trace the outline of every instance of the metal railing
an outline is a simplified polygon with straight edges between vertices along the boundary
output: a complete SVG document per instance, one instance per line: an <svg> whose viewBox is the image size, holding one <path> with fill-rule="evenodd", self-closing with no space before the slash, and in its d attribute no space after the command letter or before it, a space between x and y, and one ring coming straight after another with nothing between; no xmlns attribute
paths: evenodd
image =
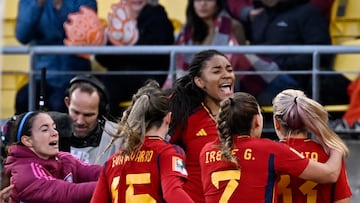
<svg viewBox="0 0 360 203"><path fill-rule="evenodd" d="M288 46L206 46L180 46L175 45L171 46L101 46L72 47L62 46L34 46L30 47L24 46L18 46L14 47L6 46L1 48L2 54L29 54L31 67L29 71L29 108L34 109L35 105L35 88L30 88L35 86L35 75L41 73L38 71L34 71L34 56L38 54L115 54L147 54L151 55L160 54L170 54L170 61L169 72L157 71L146 71L149 74L166 74L170 73L173 77L176 77L176 68L175 59L177 54L190 54L209 49L215 49L224 53L228 54L232 53L237 54L312 54L313 61L312 68L308 70L298 71L246 71L236 72L236 74L292 74L311 74L312 78L312 98L318 101L319 95L318 76L322 74L339 74L339 72L327 71L319 70L321 53L322 54L355 53L360 53L360 46L332 46L324 45ZM127 74L136 73L136 71L113 71L109 72L91 72L94 74ZM47 74L56 74L60 75L65 74L77 74L82 72L72 72L48 71ZM355 74L360 72L360 67L358 71L342 71L342 73L348 73ZM1 72L1 74L6 74L5 72ZM146 72L141 70L141 73Z"/></svg>

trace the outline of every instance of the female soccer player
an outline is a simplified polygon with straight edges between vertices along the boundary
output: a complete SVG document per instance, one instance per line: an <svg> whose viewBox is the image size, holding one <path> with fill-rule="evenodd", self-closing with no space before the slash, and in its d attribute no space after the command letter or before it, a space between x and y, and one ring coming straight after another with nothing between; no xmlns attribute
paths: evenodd
<svg viewBox="0 0 360 203"><path fill-rule="evenodd" d="M299 152L303 155L315 161L325 163L329 156L320 143L311 139L307 131L310 131L322 142L327 146L340 147L348 155L348 149L344 143L334 132L328 125L328 113L321 104L309 98L300 90L289 89L281 92L275 97L273 101L274 119L273 119L276 132L281 142L285 143ZM285 203L308 202L320 203L324 202L345 203L350 203L351 191L346 173L344 161L342 164L340 176L335 184L319 184L314 182L301 179L295 176L286 175L282 175L278 184L278 203Z"/></svg>
<svg viewBox="0 0 360 203"><path fill-rule="evenodd" d="M263 119L258 102L252 95L246 93L238 92L234 96L224 100L221 105L221 109L217 118L218 123L219 139L205 145L200 154L200 161L202 182L206 201L210 203L217 202L236 202L269 203L276 202L276 190L275 183L280 173L287 173L304 179L311 180L322 183L329 182L335 182L339 176L344 149L330 144L329 150L330 154L329 160L324 164L306 158L288 146L265 138L259 140L263 127Z"/></svg>
<svg viewBox="0 0 360 203"><path fill-rule="evenodd" d="M171 137L170 142L178 144L184 148L187 158L186 163L186 167L189 173L189 177L184 186L185 191L190 195L195 202L200 203L205 201L202 189L199 159L199 155L202 148L205 144L214 140L218 137L215 117L219 110L221 101L233 95L235 77L231 63L224 54L216 50L205 50L196 54L190 64L189 73L178 79L175 83L174 89L171 95L171 108L172 114Z"/></svg>
<svg viewBox="0 0 360 203"><path fill-rule="evenodd" d="M92 203L105 202L127 203L136 202L194 202L182 188L184 181L187 177L187 172L185 168L185 155L183 150L178 146L167 143L164 139L168 132L171 115L169 108L169 98L162 91L158 83L154 81L150 81L137 92L133 97L132 104L124 113L119 125L118 136L123 138L120 151L111 157L107 161L101 174L91 201Z"/></svg>
<svg viewBox="0 0 360 203"><path fill-rule="evenodd" d="M59 152L59 135L55 123L48 113L35 111L25 113L13 118L11 121L8 138L9 145L8 154L5 164L5 173L11 177L11 182L14 186L10 188L10 202L52 202L57 203L70 202L89 202L96 185L97 180L100 172L101 166L97 165L91 165L83 163L69 153L63 152Z"/></svg>

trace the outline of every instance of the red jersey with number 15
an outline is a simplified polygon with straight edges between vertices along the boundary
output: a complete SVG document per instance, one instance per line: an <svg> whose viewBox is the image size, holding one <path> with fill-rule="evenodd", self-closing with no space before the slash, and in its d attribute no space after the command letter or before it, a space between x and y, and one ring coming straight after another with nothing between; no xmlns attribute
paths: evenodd
<svg viewBox="0 0 360 203"><path fill-rule="evenodd" d="M140 150L128 156L122 156L119 152L113 155L106 163L101 173L95 190L91 202L94 203L104 202L123 203L139 202L143 203L158 202L170 202L169 199L173 202L174 198L179 200L174 202L193 202L190 198L182 189L183 180L187 178L187 172L185 168L185 154L181 147L168 143L159 137L155 136L147 136Z"/></svg>

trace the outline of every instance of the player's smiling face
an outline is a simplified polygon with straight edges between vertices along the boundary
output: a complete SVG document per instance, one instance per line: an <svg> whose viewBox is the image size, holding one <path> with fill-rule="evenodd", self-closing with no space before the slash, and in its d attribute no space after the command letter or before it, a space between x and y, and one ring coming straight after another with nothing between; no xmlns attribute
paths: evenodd
<svg viewBox="0 0 360 203"><path fill-rule="evenodd" d="M209 97L219 102L233 95L235 76L232 66L227 58L221 55L214 55L208 60L204 63L204 67L202 68L200 76L194 78L196 85L201 89L206 92L206 97Z"/></svg>

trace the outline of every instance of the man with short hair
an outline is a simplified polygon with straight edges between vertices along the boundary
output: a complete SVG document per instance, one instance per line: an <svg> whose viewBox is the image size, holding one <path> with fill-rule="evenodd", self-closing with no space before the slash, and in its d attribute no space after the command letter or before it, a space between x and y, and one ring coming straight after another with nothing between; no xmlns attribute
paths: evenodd
<svg viewBox="0 0 360 203"><path fill-rule="evenodd" d="M60 146L62 150L67 151L84 162L103 165L107 159L119 148L119 141L115 139L112 135L116 133L117 129L117 124L107 119L110 117L108 103L108 96L104 85L96 78L90 75L80 75L73 78L70 82L67 96L63 99L68 109L68 113L73 122L73 131L71 136L60 138Z"/></svg>

